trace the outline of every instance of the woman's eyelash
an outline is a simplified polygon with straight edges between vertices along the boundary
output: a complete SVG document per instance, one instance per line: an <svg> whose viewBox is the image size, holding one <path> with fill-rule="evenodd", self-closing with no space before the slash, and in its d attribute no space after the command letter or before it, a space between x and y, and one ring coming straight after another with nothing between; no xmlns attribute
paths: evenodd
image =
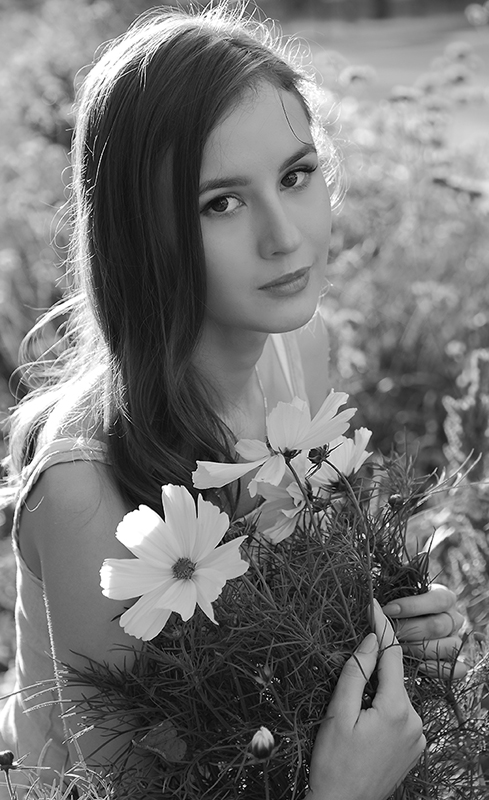
<svg viewBox="0 0 489 800"><path fill-rule="evenodd" d="M240 200L232 195L221 195L210 200L202 210L202 214L229 215L234 213L238 208L227 208L218 210L214 207L224 201L231 201L235 200L239 205ZM319 165L315 164L316 165L306 165L298 166L288 171L281 180L282 183L289 175L300 174L308 175L315 172ZM297 188L302 188L303 184L300 184ZM295 184L290 187L285 188L295 188Z"/></svg>
<svg viewBox="0 0 489 800"><path fill-rule="evenodd" d="M303 172L310 173L314 172L317 168L317 164L313 165L305 165L297 167L289 171L292 172Z"/></svg>
<svg viewBox="0 0 489 800"><path fill-rule="evenodd" d="M232 195L222 195L211 199L202 210L204 214L208 213L212 214L213 213L217 215L232 214L237 208L230 209L228 208L218 210L214 207L223 201L227 201L229 206L229 202L234 200L239 203L238 199Z"/></svg>
<svg viewBox="0 0 489 800"><path fill-rule="evenodd" d="M282 181L290 175L298 173L311 174L315 172L318 166L317 164L313 165L304 165L296 167L290 170L286 173L282 179Z"/></svg>

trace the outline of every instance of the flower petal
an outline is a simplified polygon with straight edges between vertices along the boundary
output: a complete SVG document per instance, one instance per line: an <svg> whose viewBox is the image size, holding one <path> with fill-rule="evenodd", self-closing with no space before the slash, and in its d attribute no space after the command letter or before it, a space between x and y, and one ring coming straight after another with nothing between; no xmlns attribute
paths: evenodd
<svg viewBox="0 0 489 800"><path fill-rule="evenodd" d="M311 422L310 412L307 402L295 396L291 403L278 402L277 405L270 413L267 420L267 434L272 448L276 451L288 449L295 449L304 436L308 433Z"/></svg>
<svg viewBox="0 0 489 800"><path fill-rule="evenodd" d="M226 581L220 572L209 569L200 570L194 575L195 584L197 591L197 598L205 602L211 603L214 602L221 593Z"/></svg>
<svg viewBox="0 0 489 800"><path fill-rule="evenodd" d="M128 634L147 641L155 637L164 627L171 613L171 609L160 609L155 607L155 598L152 592L143 596L123 614L120 619L120 625Z"/></svg>
<svg viewBox="0 0 489 800"><path fill-rule="evenodd" d="M169 608L173 611L179 613L184 621L188 620L193 614L195 609L197 594L196 586L195 586L192 578L185 580L174 580L165 593L155 602L155 607L160 608Z"/></svg>
<svg viewBox="0 0 489 800"><path fill-rule="evenodd" d="M259 470L248 486L249 493L252 497L255 496L257 489L257 485L261 482L269 483L277 486L281 481L284 475L286 467L286 463L284 458L280 453L274 456L271 456Z"/></svg>
<svg viewBox="0 0 489 800"><path fill-rule="evenodd" d="M297 521L298 512L292 516L289 517L284 514L280 514L276 519L273 525L260 531L264 537L276 544L288 538L295 530L298 520Z"/></svg>
<svg viewBox="0 0 489 800"><path fill-rule="evenodd" d="M195 487L199 489L216 488L222 487L240 478L259 466L264 462L265 458L258 461L244 464L240 463L234 464L203 461L197 461L197 469L192 473L193 483Z"/></svg>
<svg viewBox="0 0 489 800"><path fill-rule="evenodd" d="M330 443L332 440L337 438L347 430L349 426L349 420L355 413L357 409L346 409L331 419L325 417L321 420L317 419L317 414L311 424L309 433L300 443L301 449L308 450L316 447L320 447Z"/></svg>
<svg viewBox="0 0 489 800"><path fill-rule="evenodd" d="M334 468L330 464L323 462L320 468L311 475L310 482L313 487L319 487L338 483L339 477ZM331 455L329 460L332 460Z"/></svg>
<svg viewBox="0 0 489 800"><path fill-rule="evenodd" d="M251 439L240 439L235 446L236 452L246 461L255 461L268 458L270 454L267 445L262 441Z"/></svg>
<svg viewBox="0 0 489 800"><path fill-rule="evenodd" d="M365 448L371 436L371 431L365 428L361 428L355 431L355 438L354 440L341 436L329 443L331 447L331 451L326 461L322 463L321 467L310 477L311 485L318 486L338 483L339 478L337 470L343 475L347 477L358 470L371 454L366 452Z"/></svg>
<svg viewBox="0 0 489 800"><path fill-rule="evenodd" d="M133 598L158 589L164 591L165 584L169 579L173 579L170 567L164 569L136 559L116 559L110 558L105 560L100 571L102 592L106 597L119 600Z"/></svg>
<svg viewBox="0 0 489 800"><path fill-rule="evenodd" d="M338 392L331 390L313 419L313 422L323 418L331 419L336 413L339 407L347 402L348 398L348 394L344 392Z"/></svg>
<svg viewBox="0 0 489 800"><path fill-rule="evenodd" d="M189 491L183 486L169 484L162 487L162 500L165 516L166 523L174 535L179 541L179 556L190 557L195 541L197 529L197 515L195 501Z"/></svg>
<svg viewBox="0 0 489 800"><path fill-rule="evenodd" d="M264 498L267 501L277 501L279 504L286 503L291 499L287 492L286 488L283 483L277 486L263 482L261 482L258 488L260 496ZM258 511L263 511L264 505L258 507Z"/></svg>
<svg viewBox="0 0 489 800"><path fill-rule="evenodd" d="M293 533L297 523L297 518L301 511L305 502L300 489L294 482L287 487L283 486L275 487L269 485L263 486L263 495L268 498L258 510L257 530L264 536L274 542L281 541Z"/></svg>
<svg viewBox="0 0 489 800"><path fill-rule="evenodd" d="M315 447L323 446L336 437L328 436L328 424L333 418L337 412L340 405L343 405L348 399L348 393L331 391L310 423L309 429L306 435L298 446L302 449L308 449ZM312 444L308 443L310 439L314 440Z"/></svg>
<svg viewBox="0 0 489 800"><path fill-rule="evenodd" d="M245 536L241 536L218 547L204 559L200 561L195 574L201 574L202 570L209 569L221 572L225 583L228 579L237 577L247 571L248 567L248 562L241 557L240 550L241 543L247 538Z"/></svg>
<svg viewBox="0 0 489 800"><path fill-rule="evenodd" d="M194 563L198 563L214 549L224 536L229 526L229 518L227 514L220 511L218 507L212 503L203 499L201 495L198 496L198 509L197 532L195 544L190 557Z"/></svg>
<svg viewBox="0 0 489 800"><path fill-rule="evenodd" d="M149 561L152 565L155 561L163 564L172 563L180 556L178 540L163 519L154 510L142 504L139 508L125 515L116 530L116 538L137 557Z"/></svg>
<svg viewBox="0 0 489 800"><path fill-rule="evenodd" d="M363 426L355 431L355 441L353 457L354 462L353 470L355 473L372 454L372 453L365 451L373 432Z"/></svg>
<svg viewBox="0 0 489 800"><path fill-rule="evenodd" d="M197 603L202 610L213 623L217 624L216 622L212 605L208 598L207 589L207 579L203 576L196 576L195 581L197 589Z"/></svg>

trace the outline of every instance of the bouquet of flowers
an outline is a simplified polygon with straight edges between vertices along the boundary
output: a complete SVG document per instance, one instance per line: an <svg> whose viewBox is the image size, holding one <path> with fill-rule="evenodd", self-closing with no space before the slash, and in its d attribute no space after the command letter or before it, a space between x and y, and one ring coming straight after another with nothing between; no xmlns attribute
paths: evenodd
<svg viewBox="0 0 489 800"><path fill-rule="evenodd" d="M220 508L199 494L197 502L183 486L162 487L163 518L144 505L126 515L115 533L136 558L106 560L100 572L103 594L116 599L140 598L119 617L122 628L146 643L135 651L133 668L119 671L90 661L83 673L67 668L67 681L92 686L83 709L87 722L106 729L108 737L132 729L133 741L114 765L112 778L115 795L131 800L169 797L190 800L302 798L308 786L308 765L314 739L344 663L370 629L368 610L375 596L382 605L403 596L427 591L429 584L427 554L410 553L407 544L408 520L438 487L435 482L417 479L411 462L393 456L371 466L363 478L370 432L360 428L351 439L344 435L354 410L337 411L348 399L344 393L332 392L312 421L307 404L296 397L291 404L280 403L267 417L267 441L241 440L235 446L241 461L233 464L199 462L192 479L198 490L216 489L251 474L248 491L262 500L249 516L231 522ZM449 675L425 674L417 658L405 658L406 689L423 722L428 744L425 755L394 795L401 800L488 797L479 759L487 738L487 717L481 701L489 667L488 659L473 651L473 667L464 680L454 682ZM365 689L364 702L368 707L376 689L375 672Z"/></svg>

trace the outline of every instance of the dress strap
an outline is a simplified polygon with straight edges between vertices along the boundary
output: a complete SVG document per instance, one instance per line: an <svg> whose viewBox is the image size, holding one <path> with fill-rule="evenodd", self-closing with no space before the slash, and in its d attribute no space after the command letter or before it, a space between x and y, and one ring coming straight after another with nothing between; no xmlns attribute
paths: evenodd
<svg viewBox="0 0 489 800"><path fill-rule="evenodd" d="M87 441L76 438L58 438L52 442L41 447L30 464L23 470L24 486L36 481L42 473L49 467L59 463L73 462L81 460L107 462L107 452L106 445L97 440Z"/></svg>
<svg viewBox="0 0 489 800"><path fill-rule="evenodd" d="M302 364L300 351L294 330L292 332L280 334L271 334L270 338L273 344L274 349L292 398L296 396L307 400L307 395Z"/></svg>

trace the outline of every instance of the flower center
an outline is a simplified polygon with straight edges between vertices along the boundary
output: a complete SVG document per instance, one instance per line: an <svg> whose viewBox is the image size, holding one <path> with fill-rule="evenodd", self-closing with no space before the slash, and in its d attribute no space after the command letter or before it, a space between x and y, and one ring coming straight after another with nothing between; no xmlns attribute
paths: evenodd
<svg viewBox="0 0 489 800"><path fill-rule="evenodd" d="M195 572L196 568L196 564L189 559L185 557L181 557L173 564L172 568L173 574L176 579L183 580L189 580Z"/></svg>
<svg viewBox="0 0 489 800"><path fill-rule="evenodd" d="M294 450L286 448L284 449L279 451L283 456L286 461L288 462L294 459L300 452L300 450Z"/></svg>

